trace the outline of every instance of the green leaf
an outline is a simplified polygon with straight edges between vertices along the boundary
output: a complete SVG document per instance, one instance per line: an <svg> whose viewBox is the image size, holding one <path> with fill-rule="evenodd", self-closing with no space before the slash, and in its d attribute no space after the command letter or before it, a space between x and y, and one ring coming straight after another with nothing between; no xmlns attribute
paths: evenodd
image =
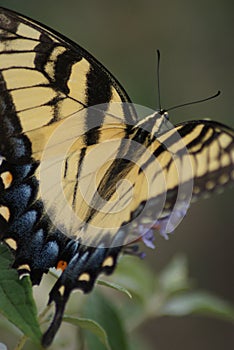
<svg viewBox="0 0 234 350"><path fill-rule="evenodd" d="M152 348L147 342L141 335L140 333L139 335L133 334L135 335L130 337L129 346L129 350L152 350ZM155 347L154 348L155 350Z"/></svg>
<svg viewBox="0 0 234 350"><path fill-rule="evenodd" d="M230 321L234 321L234 307L222 299L205 292L195 292L187 294L189 293L180 295L176 297L171 298L164 306L162 312L164 315L179 316L183 316L191 314L197 314L215 317Z"/></svg>
<svg viewBox="0 0 234 350"><path fill-rule="evenodd" d="M102 285L100 286L104 286L117 290L117 291L125 293L129 298L132 298L132 296L130 292L125 288L115 283L103 280L98 279L97 284Z"/></svg>
<svg viewBox="0 0 234 350"><path fill-rule="evenodd" d="M123 286L133 294L143 301L149 297L153 293L155 289L155 275L150 269L148 265L142 260L135 257L128 256L124 256L120 261L118 265L114 275L113 274L113 279L119 284Z"/></svg>
<svg viewBox="0 0 234 350"><path fill-rule="evenodd" d="M162 290L170 294L173 293L179 292L179 291L188 289L190 286L190 282L188 276L188 264L186 258L183 256L175 256L161 273L159 279Z"/></svg>
<svg viewBox="0 0 234 350"><path fill-rule="evenodd" d="M37 318L37 311L32 294L31 282L30 282L29 278L25 277L21 280L19 280L16 270L10 268L12 261L12 256L8 248L4 245L0 243L0 311L5 317L22 331L24 335L28 336L32 340L37 343L40 343L41 333Z"/></svg>
<svg viewBox="0 0 234 350"><path fill-rule="evenodd" d="M114 304L110 302L108 298L100 294L96 290L88 297L83 311L86 316L90 319L94 320L100 324L106 332L109 340L110 346L112 350L127 350L128 348L127 336L124 330L124 326L120 315ZM106 348L103 345L92 333L87 336L88 349L102 350Z"/></svg>
<svg viewBox="0 0 234 350"><path fill-rule="evenodd" d="M66 316L64 316L63 319L65 322L78 326L91 332L97 337L106 348L106 349L110 350L111 349L109 344L107 335L105 331L102 327L102 326L97 323L96 321L89 319L85 318L81 318Z"/></svg>

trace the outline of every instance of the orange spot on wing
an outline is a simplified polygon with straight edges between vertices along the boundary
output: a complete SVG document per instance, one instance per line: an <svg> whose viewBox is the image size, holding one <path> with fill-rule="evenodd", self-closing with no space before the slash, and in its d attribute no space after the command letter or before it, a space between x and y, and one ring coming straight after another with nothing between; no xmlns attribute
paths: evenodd
<svg viewBox="0 0 234 350"><path fill-rule="evenodd" d="M67 266L67 262L62 260L60 261L59 261L56 268L59 269L61 269L63 272L65 270Z"/></svg>

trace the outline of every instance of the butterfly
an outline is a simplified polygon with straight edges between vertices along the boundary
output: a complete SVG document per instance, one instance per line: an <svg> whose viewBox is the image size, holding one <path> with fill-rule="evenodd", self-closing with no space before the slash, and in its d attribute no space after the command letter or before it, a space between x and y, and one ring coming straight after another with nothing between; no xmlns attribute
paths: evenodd
<svg viewBox="0 0 234 350"><path fill-rule="evenodd" d="M91 291L100 273L111 274L116 267L118 256L122 253L134 253L131 244L142 241L151 246L152 235L157 228L165 236L175 228L187 211L190 201L218 190L234 181L234 131L229 127L214 121L202 120L182 122L174 127L170 122L166 111L160 110L140 120L135 107L122 87L109 71L85 50L60 34L28 18L9 10L0 8L0 232L0 239L10 247L14 255L14 267L18 272L20 278L29 274L33 285L40 284L43 274L53 267L62 269L62 273L49 293L49 303L55 302L55 315L42 340L43 347L49 346L60 326L66 304L72 291L77 288L86 293Z"/></svg>

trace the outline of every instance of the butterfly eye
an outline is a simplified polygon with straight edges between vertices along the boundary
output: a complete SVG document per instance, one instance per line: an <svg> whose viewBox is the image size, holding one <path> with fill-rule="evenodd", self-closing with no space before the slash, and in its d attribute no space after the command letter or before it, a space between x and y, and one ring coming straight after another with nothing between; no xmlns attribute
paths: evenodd
<svg viewBox="0 0 234 350"><path fill-rule="evenodd" d="M169 116L168 112L164 112L163 115L167 120L169 120Z"/></svg>

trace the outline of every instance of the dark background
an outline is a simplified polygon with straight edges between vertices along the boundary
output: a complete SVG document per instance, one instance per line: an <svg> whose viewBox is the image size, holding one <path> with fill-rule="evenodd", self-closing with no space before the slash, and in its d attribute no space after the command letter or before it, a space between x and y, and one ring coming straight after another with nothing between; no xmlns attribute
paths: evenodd
<svg viewBox="0 0 234 350"><path fill-rule="evenodd" d="M12 9L50 26L72 39L88 50L112 72L126 89L133 102L153 108L157 108L156 49L160 49L162 57L161 66L161 93L162 105L166 108L172 105L208 96L221 89L222 94L218 99L172 111L170 116L172 123L192 119L211 118L234 127L234 41L234 3L229 0L198 0L194 1L177 0L173 1L157 0L113 1L109 0L63 1L46 0L40 1L7 0L0 1L0 5ZM149 255L151 263L158 272L176 253L183 252L188 256L191 275L200 289L206 289L230 301L234 301L233 264L234 226L233 189L228 188L223 194L199 202L193 205L188 214L169 241L158 238L156 251ZM156 350L181 349L208 349L216 350L221 349L230 350L234 348L234 327L227 322L193 316L184 318L165 318L147 324L142 331Z"/></svg>

